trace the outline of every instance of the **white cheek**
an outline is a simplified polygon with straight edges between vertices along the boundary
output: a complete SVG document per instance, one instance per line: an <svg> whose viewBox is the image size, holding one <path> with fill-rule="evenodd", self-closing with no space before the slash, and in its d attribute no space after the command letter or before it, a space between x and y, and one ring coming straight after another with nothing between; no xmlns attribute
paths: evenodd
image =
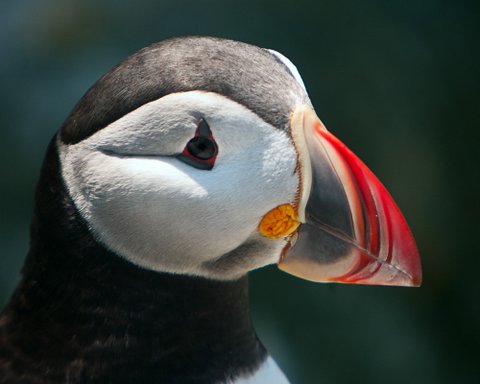
<svg viewBox="0 0 480 384"><path fill-rule="evenodd" d="M295 173L296 155L288 137L280 131L257 121L255 131L248 127L255 122L246 120L245 126L222 123L223 131L214 133L219 145L219 155L212 171L198 170L171 157L123 157L96 151L95 136L72 146L59 145L63 176L77 208L89 224L96 237L109 248L134 263L150 269L181 273L202 274L200 264L219 258L243 244L247 239L258 236L257 226L264 214L278 205L294 201L298 186L298 178ZM285 243L281 239L277 241L268 240L270 252L259 266L274 262ZM234 145L231 138L245 141L241 144ZM99 131L104 137L108 132ZM225 118L219 116L217 123Z"/></svg>

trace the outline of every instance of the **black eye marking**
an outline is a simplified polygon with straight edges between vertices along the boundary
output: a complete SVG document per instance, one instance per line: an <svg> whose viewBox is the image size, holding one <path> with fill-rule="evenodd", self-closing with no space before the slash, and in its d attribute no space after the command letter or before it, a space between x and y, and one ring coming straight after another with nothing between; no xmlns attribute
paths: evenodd
<svg viewBox="0 0 480 384"><path fill-rule="evenodd" d="M202 170L211 170L215 163L216 158L218 154L218 147L208 124L204 119L201 119L195 133L195 135L186 145L182 153L177 156L178 159L189 165Z"/></svg>

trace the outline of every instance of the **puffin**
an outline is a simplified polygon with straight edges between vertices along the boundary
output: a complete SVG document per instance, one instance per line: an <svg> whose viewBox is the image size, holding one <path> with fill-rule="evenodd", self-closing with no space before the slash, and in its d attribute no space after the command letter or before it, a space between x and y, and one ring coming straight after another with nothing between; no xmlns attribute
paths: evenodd
<svg viewBox="0 0 480 384"><path fill-rule="evenodd" d="M214 383L222 384L289 383L287 379L258 338L250 319L247 276L250 271L275 263L284 272L312 281L383 285L418 286L421 282L421 265L415 241L403 215L388 192L366 165L324 126L316 114L295 64L278 52L227 39L194 36L168 39L140 50L103 75L79 101L48 145L36 191L29 250L22 272L22 279L0 317L0 383L102 383Z"/></svg>

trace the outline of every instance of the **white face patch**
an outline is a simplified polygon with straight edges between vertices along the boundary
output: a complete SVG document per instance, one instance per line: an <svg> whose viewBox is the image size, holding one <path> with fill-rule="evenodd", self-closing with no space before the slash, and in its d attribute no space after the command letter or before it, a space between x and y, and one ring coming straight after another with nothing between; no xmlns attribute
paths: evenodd
<svg viewBox="0 0 480 384"><path fill-rule="evenodd" d="M286 133L268 124L251 111L236 102L214 93L193 91L171 94L142 106L77 144L69 145L58 142L63 176L69 192L79 212L89 225L95 237L108 248L137 265L153 270L206 276L221 279L236 278L254 268L277 262L286 241L282 239L266 239L258 234L258 225L263 215L280 204L293 203L300 182L295 170L297 157L293 144ZM199 170L178 160L175 155L180 154L194 134L201 118L207 122L218 145L218 155L212 170ZM240 259L233 270L205 268L229 253L235 256L235 251L246 244L254 244L248 249L256 249L257 257Z"/></svg>

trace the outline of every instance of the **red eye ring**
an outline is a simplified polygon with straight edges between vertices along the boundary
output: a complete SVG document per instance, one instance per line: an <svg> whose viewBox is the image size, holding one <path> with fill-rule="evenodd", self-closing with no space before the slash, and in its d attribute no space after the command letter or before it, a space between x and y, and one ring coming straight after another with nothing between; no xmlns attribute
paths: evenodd
<svg viewBox="0 0 480 384"><path fill-rule="evenodd" d="M207 170L211 170L215 163L216 158L218 154L218 146L207 122L202 118L199 123L194 136L186 145L182 153L177 156L177 158L185 163L198 169Z"/></svg>

